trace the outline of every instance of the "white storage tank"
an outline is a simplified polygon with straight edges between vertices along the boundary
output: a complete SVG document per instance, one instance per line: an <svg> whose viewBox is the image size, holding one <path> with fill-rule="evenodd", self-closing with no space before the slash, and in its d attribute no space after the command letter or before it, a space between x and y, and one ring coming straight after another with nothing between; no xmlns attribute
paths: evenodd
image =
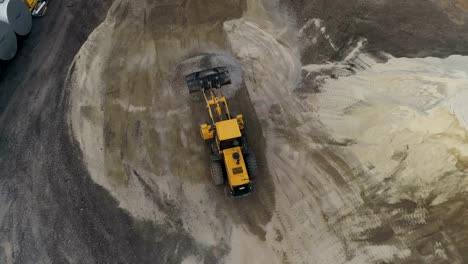
<svg viewBox="0 0 468 264"><path fill-rule="evenodd" d="M26 35L31 32L32 22L32 17L26 4L23 0L0 0L0 20L9 24L15 33L22 36Z"/></svg>
<svg viewBox="0 0 468 264"><path fill-rule="evenodd" d="M0 21L0 60L8 60L12 59L15 55L17 51L17 39L15 34L11 28L7 23Z"/></svg>

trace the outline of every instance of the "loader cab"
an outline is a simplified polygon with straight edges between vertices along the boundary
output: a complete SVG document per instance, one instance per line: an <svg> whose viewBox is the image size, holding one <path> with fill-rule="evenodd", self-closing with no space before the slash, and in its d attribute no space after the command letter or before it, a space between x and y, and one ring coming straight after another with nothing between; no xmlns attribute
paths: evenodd
<svg viewBox="0 0 468 264"><path fill-rule="evenodd" d="M231 120L226 120L215 123L216 129L216 139L218 144L221 151L227 149L241 146L241 137L242 135L238 123L236 119L229 119Z"/></svg>
<svg viewBox="0 0 468 264"><path fill-rule="evenodd" d="M235 138L222 141L219 142L220 148L220 150L223 150L236 147L240 147L241 145L241 138L239 137L240 138Z"/></svg>

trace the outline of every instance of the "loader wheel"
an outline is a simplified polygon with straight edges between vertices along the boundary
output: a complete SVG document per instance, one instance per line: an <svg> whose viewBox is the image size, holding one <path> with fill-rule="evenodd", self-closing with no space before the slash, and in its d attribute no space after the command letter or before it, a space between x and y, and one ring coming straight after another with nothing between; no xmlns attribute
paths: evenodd
<svg viewBox="0 0 468 264"><path fill-rule="evenodd" d="M214 183L217 186L222 185L224 182L223 171L221 163L217 161L211 161L210 164L211 175Z"/></svg>
<svg viewBox="0 0 468 264"><path fill-rule="evenodd" d="M257 175L257 170L258 166L256 158L254 154L252 153L245 155L245 160L247 169L249 176L251 179L255 179Z"/></svg>

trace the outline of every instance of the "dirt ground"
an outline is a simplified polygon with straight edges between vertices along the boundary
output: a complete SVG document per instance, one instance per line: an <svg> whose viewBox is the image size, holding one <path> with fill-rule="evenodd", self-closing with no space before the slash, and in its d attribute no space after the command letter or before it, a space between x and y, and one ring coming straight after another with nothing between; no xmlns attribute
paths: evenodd
<svg viewBox="0 0 468 264"><path fill-rule="evenodd" d="M466 1L339 1L179 0L94 2L90 0L77 3L70 1L53 1L47 16L35 22L33 33L26 39L16 59L5 68L0 81L0 172L0 263L464 263L468 261L466 224L463 220L467 206L466 158L468 154L462 102L451 98L463 98L468 76L464 66L467 57L447 57L453 54L467 55L468 47ZM199 138L197 125L208 118L200 98L187 93L182 76L198 69L227 64L233 76L233 84L225 88L233 110L245 114L248 138L262 165L253 195L239 199L229 198L209 181L207 149ZM427 55L443 59L416 59Z"/></svg>

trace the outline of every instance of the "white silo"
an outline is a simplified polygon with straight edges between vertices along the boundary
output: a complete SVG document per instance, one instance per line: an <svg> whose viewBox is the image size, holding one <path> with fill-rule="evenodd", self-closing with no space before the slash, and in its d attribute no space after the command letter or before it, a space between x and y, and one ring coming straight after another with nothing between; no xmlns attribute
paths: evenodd
<svg viewBox="0 0 468 264"><path fill-rule="evenodd" d="M9 24L15 33L22 36L26 35L31 32L32 22L32 17L26 4L21 0L0 0L0 20Z"/></svg>
<svg viewBox="0 0 468 264"><path fill-rule="evenodd" d="M0 60L8 60L12 59L15 55L17 51L17 39L15 34L11 28L7 23L0 21Z"/></svg>

